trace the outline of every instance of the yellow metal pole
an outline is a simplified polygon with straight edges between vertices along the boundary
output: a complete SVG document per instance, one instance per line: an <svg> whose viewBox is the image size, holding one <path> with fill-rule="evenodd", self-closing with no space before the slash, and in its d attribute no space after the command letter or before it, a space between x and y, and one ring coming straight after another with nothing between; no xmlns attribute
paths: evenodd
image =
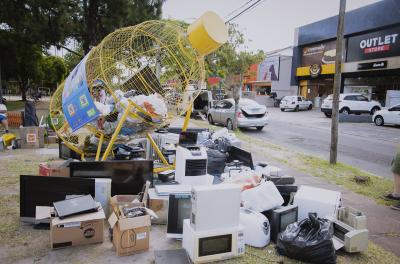
<svg viewBox="0 0 400 264"><path fill-rule="evenodd" d="M169 166L169 164L155 142L152 137L148 132L146 135L146 136L152 146L163 163L164 165Z"/></svg>
<svg viewBox="0 0 400 264"><path fill-rule="evenodd" d="M85 156L83 152L81 154L81 161L85 161Z"/></svg>
<svg viewBox="0 0 400 264"><path fill-rule="evenodd" d="M96 155L95 161L99 161L101 150L104 138L104 134L101 134L99 141L97 150Z"/></svg>
<svg viewBox="0 0 400 264"><path fill-rule="evenodd" d="M121 118L113 134L105 151L102 158L102 161L105 161L110 153L113 146L118 136L121 129L133 106L129 101L129 104Z"/></svg>
<svg viewBox="0 0 400 264"><path fill-rule="evenodd" d="M192 111L193 104L190 104L190 106L186 113L185 120L184 118L184 123L182 128L182 132L185 132L187 129L189 122Z"/></svg>

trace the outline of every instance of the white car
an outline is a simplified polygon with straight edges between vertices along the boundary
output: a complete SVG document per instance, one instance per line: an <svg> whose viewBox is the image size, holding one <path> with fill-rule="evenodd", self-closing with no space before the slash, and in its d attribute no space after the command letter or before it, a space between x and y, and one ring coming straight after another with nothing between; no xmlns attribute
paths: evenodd
<svg viewBox="0 0 400 264"><path fill-rule="evenodd" d="M286 110L287 109L296 111L296 112L300 110L311 110L313 106L311 101L304 98L305 97L299 96L284 96L281 101L280 104L280 108L282 112Z"/></svg>
<svg viewBox="0 0 400 264"><path fill-rule="evenodd" d="M352 93L344 93L339 95L339 113L346 114L355 114L368 113L372 115L377 111L381 109L381 105L378 101L370 100L362 94ZM332 113L332 109L333 95L329 95L323 102L321 106L321 112L323 112L326 117L330 117Z"/></svg>
<svg viewBox="0 0 400 264"><path fill-rule="evenodd" d="M375 113L372 118L372 121L378 126L386 125L387 124L400 125L400 103L389 108L385 108L381 110L375 112Z"/></svg>
<svg viewBox="0 0 400 264"><path fill-rule="evenodd" d="M239 101L237 117L238 127L255 127L259 130L262 130L264 126L268 124L267 110L266 106L258 104L256 101L250 99L242 98ZM210 124L218 123L226 126L229 130L233 130L233 122L235 113L235 109L234 105L235 103L233 99L225 99L220 101L209 110L207 118Z"/></svg>

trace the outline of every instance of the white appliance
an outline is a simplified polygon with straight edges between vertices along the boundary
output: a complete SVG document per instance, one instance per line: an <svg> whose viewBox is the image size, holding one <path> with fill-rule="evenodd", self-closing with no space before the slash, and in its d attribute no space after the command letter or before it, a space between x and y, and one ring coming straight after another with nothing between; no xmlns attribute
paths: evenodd
<svg viewBox="0 0 400 264"><path fill-rule="evenodd" d="M188 219L185 219L183 225L183 238L182 245L193 263L204 263L221 260L232 258L244 254L245 250L245 246L244 235L242 227L239 225L232 227L228 227L201 231L193 229Z"/></svg>
<svg viewBox="0 0 400 264"><path fill-rule="evenodd" d="M244 232L245 244L255 247L265 247L270 241L270 225L268 219L262 214L258 212L244 208L240 208L240 223L243 227Z"/></svg>
<svg viewBox="0 0 400 264"><path fill-rule="evenodd" d="M192 189L191 199L192 203L192 208L190 220L192 227L197 231L233 227L237 226L239 224L240 206L240 186L235 184L218 184L212 185L193 186Z"/></svg>
<svg viewBox="0 0 400 264"><path fill-rule="evenodd" d="M303 185L299 189L294 197L294 201L293 204L298 206L298 222L308 217L308 213L313 212L317 213L318 217L322 217L329 216L336 217L341 201L341 193L336 191L312 187Z"/></svg>
<svg viewBox="0 0 400 264"><path fill-rule="evenodd" d="M101 204L103 210L107 215L109 212L109 200L111 196L111 179L109 178L96 178L95 181L95 195L94 199Z"/></svg>
<svg viewBox="0 0 400 264"><path fill-rule="evenodd" d="M178 146L176 150L175 180L181 184L198 185L204 185L209 184L209 178L207 175L207 153L205 147L199 147L195 146L191 147L186 147Z"/></svg>

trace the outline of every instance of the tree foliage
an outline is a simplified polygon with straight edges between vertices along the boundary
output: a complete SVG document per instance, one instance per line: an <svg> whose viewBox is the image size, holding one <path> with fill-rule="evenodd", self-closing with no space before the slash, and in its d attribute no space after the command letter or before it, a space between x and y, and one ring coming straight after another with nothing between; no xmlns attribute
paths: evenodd
<svg viewBox="0 0 400 264"><path fill-rule="evenodd" d="M261 50L256 53L243 50L245 41L243 34L238 30L238 26L235 24L229 24L229 37L228 42L219 49L205 58L206 62L206 68L208 76L217 76L223 79L230 78L234 75L239 75L243 74L247 71L251 64L257 63L261 62L264 57L264 53Z"/></svg>
<svg viewBox="0 0 400 264"><path fill-rule="evenodd" d="M56 88L57 84L61 83L66 76L67 72L67 67L65 62L64 59L56 56L46 56L42 58L40 65L41 75L42 73L41 80L43 81L43 85L47 87L54 88L52 89Z"/></svg>
<svg viewBox="0 0 400 264"><path fill-rule="evenodd" d="M165 0L35 0L18 1L13 0L1 0L0 5L0 62L3 79L9 79L18 80L21 84L22 98L26 99L25 91L41 77L41 63L43 52L52 46L65 47L68 40L72 39L77 41L82 45L84 53L88 52L92 46L96 45L108 34L118 28L133 25L149 19L158 19L161 15L161 7ZM63 72L58 60L59 72ZM51 82L58 78L57 74Z"/></svg>

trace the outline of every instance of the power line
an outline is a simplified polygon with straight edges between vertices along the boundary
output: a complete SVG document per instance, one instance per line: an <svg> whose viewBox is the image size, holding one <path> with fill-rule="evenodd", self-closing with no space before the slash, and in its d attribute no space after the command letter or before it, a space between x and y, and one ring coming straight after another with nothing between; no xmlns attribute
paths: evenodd
<svg viewBox="0 0 400 264"><path fill-rule="evenodd" d="M225 22L225 24L229 23L229 22L238 17L250 9L254 7L261 2L265 0L257 0L257 1L242 11L236 15Z"/></svg>
<svg viewBox="0 0 400 264"><path fill-rule="evenodd" d="M224 17L226 18L229 17L229 16L239 10L243 7L250 3L251 2L255 0L251 0L242 5L238 8L232 11L228 14Z"/></svg>

